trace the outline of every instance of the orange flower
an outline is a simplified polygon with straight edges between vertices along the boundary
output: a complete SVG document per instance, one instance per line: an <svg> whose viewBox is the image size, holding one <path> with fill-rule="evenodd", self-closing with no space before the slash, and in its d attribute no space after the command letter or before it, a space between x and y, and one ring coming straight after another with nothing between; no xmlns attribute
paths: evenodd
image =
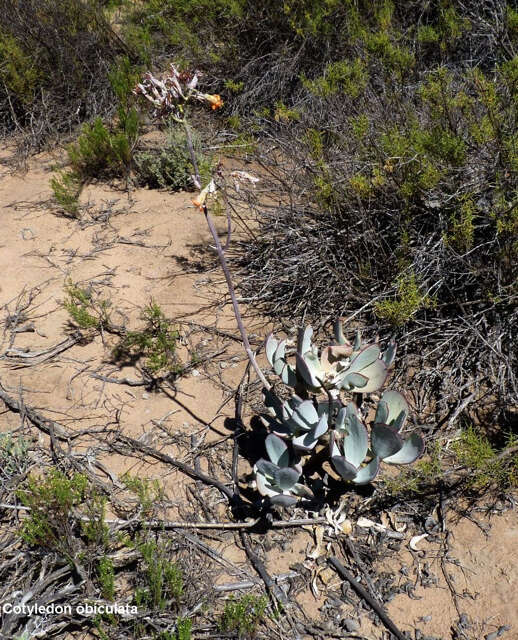
<svg viewBox="0 0 518 640"><path fill-rule="evenodd" d="M220 95L216 94L210 95L212 94L205 94L204 98L205 97L207 101L211 104L212 109L215 110L222 107L224 103L223 102Z"/></svg>
<svg viewBox="0 0 518 640"><path fill-rule="evenodd" d="M212 179L209 183L205 188L201 190L196 199L192 200L192 203L203 213L208 194L216 192L216 187L214 182Z"/></svg>

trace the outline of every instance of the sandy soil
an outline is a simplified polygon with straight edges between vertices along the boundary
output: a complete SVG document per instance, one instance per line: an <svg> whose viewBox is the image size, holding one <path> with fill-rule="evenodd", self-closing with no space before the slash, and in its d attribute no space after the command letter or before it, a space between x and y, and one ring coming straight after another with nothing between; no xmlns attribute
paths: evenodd
<svg viewBox="0 0 518 640"><path fill-rule="evenodd" d="M193 343L183 345L179 355L187 361L194 351L209 355L207 364L182 376L170 396L135 387L114 384L93 376L136 379L136 370L130 366L120 369L108 358L115 337L107 335L79 343L51 357L31 355L59 345L72 333L63 304L67 280L93 289L100 298L110 300L115 321L128 327L138 327L140 308L153 298L169 316L237 334L236 326L225 300L222 277L217 265L200 269L201 249L211 243L202 215L191 205L191 195L137 189L129 195L105 185L92 185L82 193L83 212L81 221L64 218L51 206L49 181L54 163L60 159L59 154L34 157L27 173L11 173L8 165L0 165L0 211L2 227L0 238L0 305L3 323L30 300L18 327L27 329L13 335L5 328L1 349L0 381L4 390L72 429L96 428L116 421L124 434L143 440L153 424L162 420L169 431L210 445L229 438L224 419L233 416L233 402L225 403L241 379L245 365L238 341L221 339L211 331L192 334ZM418 586L412 594L397 594L386 610L403 631L419 628L423 635L448 640L458 638L481 639L505 625L512 627L500 636L505 640L518 639L518 518L515 510L490 518L479 513L480 527L467 518L451 524L449 561L441 565L442 541L422 539L419 552L409 552L409 534L399 550L379 567L396 574L400 580L418 580L418 571L428 571L437 581L426 588ZM285 545L281 532L265 552L266 567L274 574L286 573L301 562L313 578L297 588L294 597L304 614L316 623L322 621L327 594L340 589L340 580L332 573L321 571L308 555L314 548L313 530L302 530ZM160 478L172 503L185 500L185 477L175 471L143 467L138 461L119 455L108 455L100 461L118 477L124 470ZM379 640L386 637L383 627L373 625L364 609L360 614L362 637ZM231 562L243 563L243 552L236 547L217 546ZM465 636L456 635L455 622L463 612L471 619ZM19 425L18 415L4 412L0 431ZM250 326L251 334L261 340L268 327L258 321ZM348 619L357 614L346 604L336 614ZM445 579L444 570L458 595L455 600ZM241 474L250 469L245 462L240 463ZM88 448L88 440L79 446Z"/></svg>

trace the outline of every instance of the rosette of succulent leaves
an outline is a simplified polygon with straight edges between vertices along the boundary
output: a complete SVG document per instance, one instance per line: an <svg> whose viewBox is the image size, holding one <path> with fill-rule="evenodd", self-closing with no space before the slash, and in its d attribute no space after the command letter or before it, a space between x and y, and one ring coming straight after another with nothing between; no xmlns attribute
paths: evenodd
<svg viewBox="0 0 518 640"><path fill-rule="evenodd" d="M294 390L289 400L281 401L271 389L264 392L267 414L261 418L270 431L265 443L269 460L260 459L254 467L257 487L261 495L267 496L272 504L291 506L301 497L312 497L312 490L303 483L303 460L326 452L334 469L344 481L360 485L372 482L379 471L381 461L391 464L409 464L418 459L424 450L424 442L419 434L413 433L405 439L401 433L410 410L403 394L389 389L383 393L378 403L369 434L357 405L351 398L345 405L342 394L365 394L378 391L384 384L396 353L396 345L391 341L383 353L377 343L364 344L359 333L352 345L345 337L339 320L334 327L335 342L319 350L312 342L313 329L309 327L299 333L293 366L289 360L288 340L279 341L270 334L265 343L267 359L283 383Z"/></svg>

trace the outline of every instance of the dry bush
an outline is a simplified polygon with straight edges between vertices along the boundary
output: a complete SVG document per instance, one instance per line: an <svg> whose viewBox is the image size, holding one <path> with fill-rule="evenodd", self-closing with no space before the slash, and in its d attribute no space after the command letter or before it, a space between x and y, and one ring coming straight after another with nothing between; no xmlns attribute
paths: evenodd
<svg viewBox="0 0 518 640"><path fill-rule="evenodd" d="M126 48L104 17L101 3L96 0L65 0L59 3L48 0L0 0L0 13L2 17L0 33L0 132L4 135L16 131L21 135L25 149L39 148L44 141L59 134L70 133L77 124L94 116L107 114L114 110L114 101L107 74L119 53L123 52Z"/></svg>

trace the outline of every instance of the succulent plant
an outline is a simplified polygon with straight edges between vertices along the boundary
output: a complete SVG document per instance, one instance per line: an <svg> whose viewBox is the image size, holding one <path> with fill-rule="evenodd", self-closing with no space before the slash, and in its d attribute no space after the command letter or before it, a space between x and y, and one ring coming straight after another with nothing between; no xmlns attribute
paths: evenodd
<svg viewBox="0 0 518 640"><path fill-rule="evenodd" d="M351 401L344 406L340 396L341 392L362 394L377 391L384 383L395 357L396 345L391 341L383 353L379 345L363 343L359 332L352 344L345 338L341 323L336 321L334 328L334 341L320 350L312 343L313 331L311 326L299 332L295 353L295 367L287 360L294 349L287 340L278 341L270 333L265 344L267 359L284 383L296 391L284 402L270 389L264 391L266 414L262 419L271 432L266 439L266 447L270 461L260 459L255 467L258 490L262 495L269 496L272 503L288 506L310 491L299 482L302 472L301 458L328 451L332 466L344 481L360 484L370 483L377 476L382 461L391 464L411 464L423 453L424 444L420 435L414 432L405 441L400 434L409 413L408 405L402 393L391 390L385 391L379 401L369 435L357 405ZM291 463L290 451L299 456L296 463ZM327 398L323 401L317 398L324 391Z"/></svg>
<svg viewBox="0 0 518 640"><path fill-rule="evenodd" d="M332 391L343 389L350 392L370 393L377 390L384 384L391 364L395 356L395 344L391 342L382 357L380 348L377 344L363 345L359 332L353 345L345 339L341 323L337 322L335 326L335 338L336 342L319 350L312 342L313 329L309 326L299 334L295 356L296 365L295 369L287 360L287 340L278 341L271 333L267 338L265 346L267 357L275 372L285 384L295 388L301 385L308 391L317 392L321 390Z"/></svg>
<svg viewBox="0 0 518 640"><path fill-rule="evenodd" d="M298 463L290 464L291 455L285 441L274 434L268 434L265 443L269 461L262 458L254 465L257 487L261 495L269 497L271 503L283 506L291 506L297 501L297 497L311 497L311 491L298 481L302 473L302 466Z"/></svg>
<svg viewBox="0 0 518 640"><path fill-rule="evenodd" d="M283 438L291 438L294 449L309 452L314 448L318 441L328 431L328 403L318 403L316 409L313 400L303 400L295 394L288 400L281 404L273 392L267 391L265 395L265 403L271 414L264 419L265 424L270 427L273 433Z"/></svg>
<svg viewBox="0 0 518 640"><path fill-rule="evenodd" d="M371 433L371 447L374 454L387 463L394 464L409 464L415 462L422 454L424 450L424 441L418 433L411 434L406 440L402 439L400 432L405 422L409 412L408 405L402 394L396 391L389 390L384 392L378 405Z"/></svg>
<svg viewBox="0 0 518 640"><path fill-rule="evenodd" d="M379 402L371 432L370 461L362 466L369 453L367 430L359 418L356 406L351 402L339 412L336 421L336 436L330 440L330 455L333 466L343 479L359 484L366 484L374 480L379 470L381 461L392 464L411 464L423 453L424 443L420 435L414 432L405 442L399 434L408 414L408 406L404 397L398 391L386 391Z"/></svg>

